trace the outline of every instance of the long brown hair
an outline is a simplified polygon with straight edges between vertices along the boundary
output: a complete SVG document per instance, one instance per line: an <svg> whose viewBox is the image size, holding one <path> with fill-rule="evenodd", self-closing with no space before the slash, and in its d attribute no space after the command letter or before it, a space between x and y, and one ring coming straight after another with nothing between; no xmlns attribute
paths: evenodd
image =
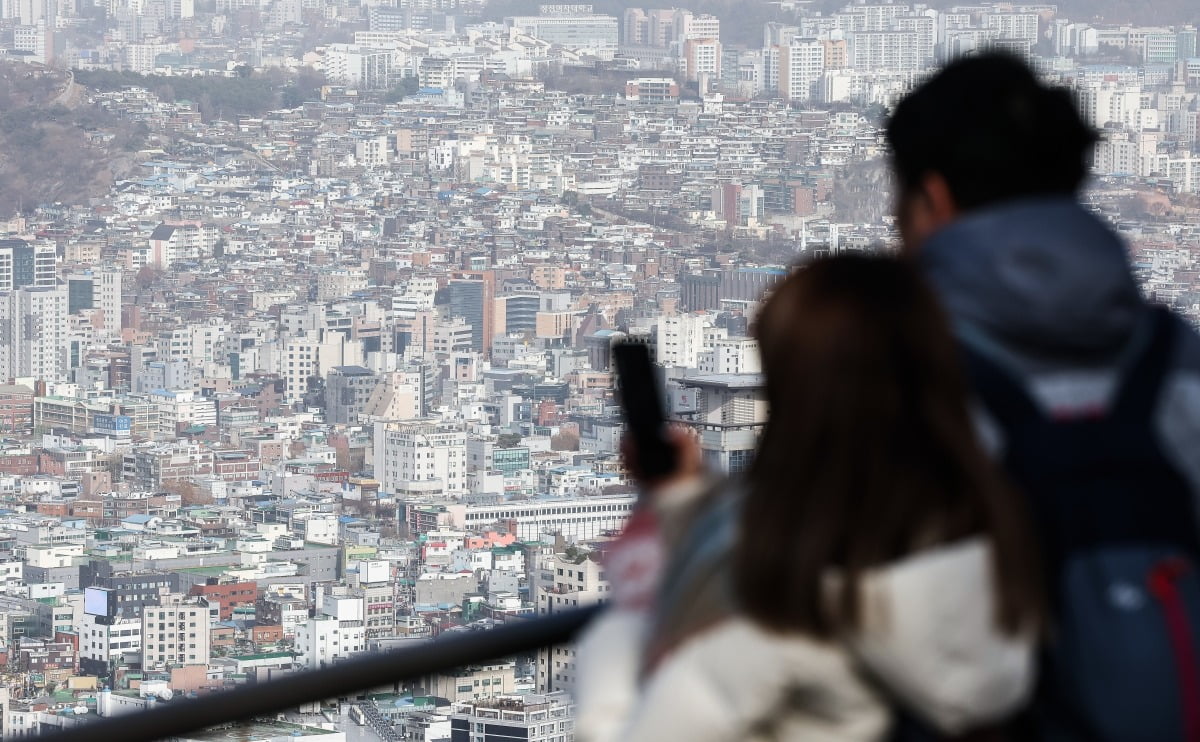
<svg viewBox="0 0 1200 742"><path fill-rule="evenodd" d="M979 444L968 413L966 387L947 322L933 294L911 265L891 258L848 256L814 262L781 283L763 309L756 329L765 373L770 417L750 471L734 568L738 599L749 616L769 629L828 637L859 625L859 580L865 570L892 562L921 548L983 533L993 544L999 626L1012 633L1035 625L1040 613L1040 591L1030 531L1020 504ZM843 575L838 599L832 607L822 581L831 568Z"/></svg>

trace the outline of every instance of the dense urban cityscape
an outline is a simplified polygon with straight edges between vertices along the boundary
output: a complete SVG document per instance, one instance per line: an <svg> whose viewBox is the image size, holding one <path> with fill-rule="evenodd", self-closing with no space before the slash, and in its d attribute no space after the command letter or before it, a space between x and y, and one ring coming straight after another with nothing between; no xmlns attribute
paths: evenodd
<svg viewBox="0 0 1200 742"><path fill-rule="evenodd" d="M1088 122L1101 131L1086 202L1126 237L1144 293L1200 322L1200 57L1195 6L1146 26L1048 4L762 3L759 9L703 2L694 9L530 4L505 0L4 0L0 5L0 627L2 737L16 739L333 664L360 655L608 600L610 585L601 556L630 514L637 495L620 459L622 423L613 391L611 348L620 340L648 344L665 375L670 417L696 430L707 466L730 473L746 468L767 418L757 343L749 334L762 296L809 256L889 249L895 238L882 123L894 103L942 61L994 47L1028 58L1045 78L1071 88ZM244 739L473 741L475 725L500 718L526 740L572 741L574 650L559 645L243 724Z"/></svg>

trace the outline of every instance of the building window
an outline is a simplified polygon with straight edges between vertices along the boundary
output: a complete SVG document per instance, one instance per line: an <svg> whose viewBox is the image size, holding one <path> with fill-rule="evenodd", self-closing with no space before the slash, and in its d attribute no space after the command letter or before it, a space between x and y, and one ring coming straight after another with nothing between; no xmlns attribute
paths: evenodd
<svg viewBox="0 0 1200 742"><path fill-rule="evenodd" d="M730 451L729 456L729 473L737 473L746 471L749 467L753 459L754 449L747 449L745 450L738 450Z"/></svg>

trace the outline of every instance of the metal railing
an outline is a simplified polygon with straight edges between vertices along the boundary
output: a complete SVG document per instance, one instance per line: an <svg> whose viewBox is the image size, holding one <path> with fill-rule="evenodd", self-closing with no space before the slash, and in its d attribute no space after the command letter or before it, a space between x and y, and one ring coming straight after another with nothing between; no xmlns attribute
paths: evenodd
<svg viewBox="0 0 1200 742"><path fill-rule="evenodd" d="M475 663L499 658L569 641L604 607L593 606L530 619L522 619L486 630L450 634L417 646L391 650L349 660L325 669L307 671L275 680L194 699L168 702L149 710L102 719L36 738L41 742L94 742L98 740L119 740L123 742L146 742L171 738L215 726L289 710L306 703L335 698Z"/></svg>

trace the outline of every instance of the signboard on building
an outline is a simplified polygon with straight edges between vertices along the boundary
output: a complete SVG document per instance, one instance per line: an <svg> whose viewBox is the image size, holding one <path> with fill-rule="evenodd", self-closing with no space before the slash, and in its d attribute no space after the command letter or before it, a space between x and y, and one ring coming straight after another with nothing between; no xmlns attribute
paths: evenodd
<svg viewBox="0 0 1200 742"><path fill-rule="evenodd" d="M90 587L85 589L84 600L84 613L95 616L99 616L110 617L114 615L113 596L111 590L104 588Z"/></svg>
<svg viewBox="0 0 1200 742"><path fill-rule="evenodd" d="M594 13L594 5L590 4L543 4L539 6L539 15L548 16L575 15L586 15Z"/></svg>
<svg viewBox="0 0 1200 742"><path fill-rule="evenodd" d="M698 411L698 401L697 397L698 391L693 388L671 388L671 412L675 414L681 414L694 413Z"/></svg>
<svg viewBox="0 0 1200 742"><path fill-rule="evenodd" d="M132 420L131 416L123 415L97 414L93 416L93 431L98 434L106 435L127 436L131 434Z"/></svg>
<svg viewBox="0 0 1200 742"><path fill-rule="evenodd" d="M367 584L386 582L390 580L390 563L386 561L380 561L373 560L359 562L359 567L360 583Z"/></svg>

